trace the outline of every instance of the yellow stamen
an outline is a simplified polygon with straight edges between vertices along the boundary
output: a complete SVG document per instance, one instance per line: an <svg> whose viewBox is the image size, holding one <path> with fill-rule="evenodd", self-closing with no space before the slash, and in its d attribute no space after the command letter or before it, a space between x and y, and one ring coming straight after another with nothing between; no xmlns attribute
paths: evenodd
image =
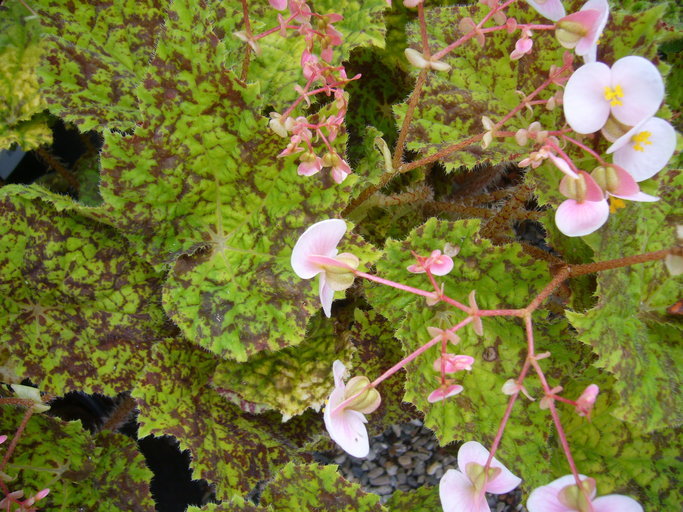
<svg viewBox="0 0 683 512"><path fill-rule="evenodd" d="M646 151L645 150L642 144L648 145L652 145L652 143L649 139L652 133L647 131L643 131L633 136L631 140L634 144L633 146L634 150L642 152Z"/></svg>
<svg viewBox="0 0 683 512"><path fill-rule="evenodd" d="M611 197L610 200L610 213L614 213L619 209L625 208L626 206L625 202L619 198Z"/></svg>
<svg viewBox="0 0 683 512"><path fill-rule="evenodd" d="M624 103L618 98L623 98L623 92L619 84L613 89L607 86L604 89L604 96L605 100L610 101L610 106L620 106Z"/></svg>

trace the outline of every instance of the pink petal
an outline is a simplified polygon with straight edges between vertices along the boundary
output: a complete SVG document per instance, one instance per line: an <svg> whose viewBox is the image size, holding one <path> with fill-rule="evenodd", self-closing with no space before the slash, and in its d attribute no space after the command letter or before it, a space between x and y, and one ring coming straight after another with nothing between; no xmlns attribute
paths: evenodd
<svg viewBox="0 0 683 512"><path fill-rule="evenodd" d="M602 190L595 180L589 174L584 171L580 171L579 174L583 176L585 180L586 186L586 193L585 200L595 202L600 201L604 199L604 194Z"/></svg>
<svg viewBox="0 0 683 512"><path fill-rule="evenodd" d="M351 410L343 410L331 415L332 403L332 399L330 399L324 413L324 419L326 428L331 438L346 452L355 457L361 458L367 456L369 452L369 441L366 427L365 426L366 421L365 417L362 413Z"/></svg>
<svg viewBox="0 0 683 512"><path fill-rule="evenodd" d="M453 373L464 370L471 370L471 365L476 361L473 357L465 355L460 355L446 354L443 356L444 364L444 373ZM441 372L441 365L442 357L438 357L434 362L433 365L434 370Z"/></svg>
<svg viewBox="0 0 683 512"><path fill-rule="evenodd" d="M568 80L563 97L563 107L566 120L573 130L581 134L593 133L602 128L610 114L610 103L604 99L604 88L612 85L610 69L604 63L594 62L585 65L576 70Z"/></svg>
<svg viewBox="0 0 683 512"><path fill-rule="evenodd" d="M445 400L445 399L458 394L465 389L460 385L450 385L445 389L439 388L430 393L427 399L429 403L435 403L439 401Z"/></svg>
<svg viewBox="0 0 683 512"><path fill-rule="evenodd" d="M333 257L338 253L336 248L346 231L346 223L340 219L328 219L317 223L309 227L299 238L292 252L291 260L291 264L294 271L298 276L304 279L309 279L321 272L321 268L313 262L309 261L308 256L313 255L328 256Z"/></svg>
<svg viewBox="0 0 683 512"><path fill-rule="evenodd" d="M575 512L563 504L559 501L557 489L553 489L548 486L542 486L532 491L528 499L526 506L529 512ZM571 485L570 481L567 485Z"/></svg>
<svg viewBox="0 0 683 512"><path fill-rule="evenodd" d="M629 497L620 495L608 495L599 497L593 500L592 504L593 506L594 512L643 512L643 507L636 501Z"/></svg>
<svg viewBox="0 0 683 512"><path fill-rule="evenodd" d="M440 501L444 512L491 512L484 495L479 501L479 503L475 503L475 491L470 481L464 473L454 469L449 469L443 476L440 481L439 488Z"/></svg>
<svg viewBox="0 0 683 512"><path fill-rule="evenodd" d="M494 456L490 466L501 469L501 473L494 479L488 482L486 486L486 491L495 494L503 494L508 492L515 488L521 483L521 479L515 476L499 461ZM489 451L482 445L475 441L470 441L463 444L459 450L458 455L458 466L463 473L468 463L474 462L482 466L485 465L489 455Z"/></svg>
<svg viewBox="0 0 683 512"><path fill-rule="evenodd" d="M326 282L326 275L323 271L319 276L319 295L320 299L323 309L325 315L329 318L331 317L331 307L333 300L334 295L334 291L332 287Z"/></svg>
<svg viewBox="0 0 683 512"><path fill-rule="evenodd" d="M584 4L579 12L593 10L598 11L598 17L592 24L588 34L579 41L575 49L576 54L584 57L585 60L588 56L587 62L594 62L595 58L594 53L597 47L597 43L607 23L609 15L609 6L607 0L590 0Z"/></svg>
<svg viewBox="0 0 683 512"><path fill-rule="evenodd" d="M650 195L640 191L637 193L629 196L623 195L619 195L610 193L612 196L630 201L639 202L655 202L660 200L660 198L655 196Z"/></svg>
<svg viewBox="0 0 683 512"><path fill-rule="evenodd" d="M284 10L287 6L287 0L269 0L269 4L274 8L277 10Z"/></svg>
<svg viewBox="0 0 683 512"><path fill-rule="evenodd" d="M572 178L578 178L578 174L572 170L568 162L563 158L557 156L551 153L548 153L548 157L555 165L558 169L568 176Z"/></svg>
<svg viewBox="0 0 683 512"><path fill-rule="evenodd" d="M564 17L566 12L562 3L560 0L547 0L543 1L527 0L527 3L535 9L541 15L553 21L557 21L561 18Z"/></svg>
<svg viewBox="0 0 683 512"><path fill-rule="evenodd" d="M573 237L578 236L584 236L593 232L600 228L607 221L609 214L609 206L606 199L598 202L584 201L582 204L572 199L568 199L558 206L555 217L555 221L558 228L564 235Z"/></svg>
<svg viewBox="0 0 683 512"><path fill-rule="evenodd" d="M429 268L432 274L438 276L442 276L448 274L453 268L454 264L452 258L443 254L436 258Z"/></svg>
<svg viewBox="0 0 683 512"><path fill-rule="evenodd" d="M616 189L610 191L610 194L618 197L625 196L632 196L639 193L640 189L638 185L631 175L621 167L617 165L612 166L617 176L618 180L618 184Z"/></svg>
<svg viewBox="0 0 683 512"><path fill-rule="evenodd" d="M607 153L614 153L613 162L622 167L638 182L651 178L665 167L675 150L676 146L676 134L674 128L665 120L658 118L650 118L636 126L614 142L607 151ZM651 144L641 144L643 151L636 150L632 138L643 132L650 132L649 140Z"/></svg>
<svg viewBox="0 0 683 512"><path fill-rule="evenodd" d="M319 172L322 168L322 159L316 156L315 160L308 162L305 161L300 163L297 169L297 174L304 176L310 176L315 174Z"/></svg>
<svg viewBox="0 0 683 512"><path fill-rule="evenodd" d="M664 85L662 77L656 67L651 61L639 56L627 56L615 62L611 69L611 87L621 86L623 92L622 105L610 107L614 116L619 122L630 126L636 125L644 119L651 117L656 113L662 102L664 95Z"/></svg>
<svg viewBox="0 0 683 512"><path fill-rule="evenodd" d="M335 360L333 364L333 374L336 388L340 387L345 388L343 380L344 375L346 371L345 365L339 360Z"/></svg>

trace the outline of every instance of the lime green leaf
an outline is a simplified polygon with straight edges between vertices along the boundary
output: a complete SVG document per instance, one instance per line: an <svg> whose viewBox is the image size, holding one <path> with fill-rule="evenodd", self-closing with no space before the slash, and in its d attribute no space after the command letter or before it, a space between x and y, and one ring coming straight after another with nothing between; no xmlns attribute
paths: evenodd
<svg viewBox="0 0 683 512"><path fill-rule="evenodd" d="M320 312L311 318L305 340L300 345L272 353L268 352L255 355L243 364L225 360L219 364L211 384L220 391L225 389L235 391L247 401L264 404L281 412L285 421L310 407L319 410L321 405L325 402L333 386L332 373L332 365L335 360L350 361L352 348L350 343L336 335L333 323Z"/></svg>
<svg viewBox="0 0 683 512"><path fill-rule="evenodd" d="M40 72L43 81L41 89L53 113L75 124L83 131L96 127L123 130L130 129L140 119L135 90L143 78L145 68L154 51L155 40L163 25L167 0L127 0L80 2L65 0L37 0L30 3L39 14L39 19L46 33L45 54Z"/></svg>
<svg viewBox="0 0 683 512"><path fill-rule="evenodd" d="M563 395L577 398L589 383L596 383L601 389L589 422L577 415L567 406L559 405L563 425L579 472L596 478L598 495L615 493L629 495L640 502L648 510L674 510L679 507L682 499L679 483L683 474L683 466L680 461L680 453L683 448L679 429L664 429L651 434L645 434L638 427L615 418L613 413L620 408L620 400L617 394L611 391L614 383L612 378L593 369L581 378L568 381ZM551 460L556 477L570 473L562 448L556 440L554 453ZM572 411L565 415L563 409Z"/></svg>
<svg viewBox="0 0 683 512"><path fill-rule="evenodd" d="M5 313L0 318L0 341L17 361L17 372L38 381L44 390L59 395L75 389L112 394L128 390L142 368L155 338L171 333L159 303L162 276L130 252L125 240L110 228L79 215L76 204L67 199L34 187L6 186L0 190L0 303Z"/></svg>
<svg viewBox="0 0 683 512"><path fill-rule="evenodd" d="M190 506L186 512L231 512L235 511L256 512L262 512L273 511L273 507L267 507L267 508L252 504L239 497L235 497L228 503L223 503L219 505L215 504L209 504L201 508L200 507Z"/></svg>
<svg viewBox="0 0 683 512"><path fill-rule="evenodd" d="M112 220L152 262L173 264L164 292L164 308L189 339L220 355L241 361L262 350L277 350L300 342L309 316L320 308L314 283L297 278L290 266L291 251L299 235L314 222L337 215L359 177L351 176L340 186L333 185L327 173L308 178L297 175L295 162L289 158L277 158L284 141L267 128L267 120L248 106L257 100L255 87L241 87L232 74L224 69L222 47L211 32L210 13L196 9L193 2L177 1L140 95L149 120L131 136L107 135L102 160L102 196L109 207Z"/></svg>
<svg viewBox="0 0 683 512"><path fill-rule="evenodd" d="M667 316L666 307L680 299L681 277L670 277L664 264L658 261L602 272L598 276L598 305L584 314L568 313L568 318L579 332L579 340L591 346L599 359L595 365L610 372L616 377L615 390L620 398L620 403L612 413L619 418L636 424L645 432L668 426L677 426L683 423L680 372L676 370L683 362L681 325ZM591 237L596 260L606 260L669 248L676 244L675 230L682 220L681 193L683 186L683 172L676 170L661 177L659 193L661 200L655 203L630 203L627 210L619 210L598 237Z"/></svg>
<svg viewBox="0 0 683 512"><path fill-rule="evenodd" d="M448 351L475 357L472 372L462 372L455 378L465 389L460 395L432 404L427 402L428 394L438 387L438 373L433 368L433 363L439 355L439 347L434 347L408 366L405 398L425 414L425 425L434 430L442 445L457 440L477 440L485 444L492 441L508 401L501 389L506 380L517 377L526 354L526 338L520 320L499 317L483 319L484 338L477 337L470 326L458 332L461 343ZM445 283L445 293L456 300L466 303L469 292L475 288L480 309L515 308L524 307L549 279L544 264L533 261L515 244L497 247L478 236L479 221L441 222L433 219L415 230L403 242L387 241L383 258L377 263L377 275L411 286L432 291L425 274L410 274L405 268L414 262L410 250L426 256L434 249L443 250L446 243L460 247L460 253L453 258L455 268L447 275L436 280ZM369 300L375 309L399 327L395 335L402 342L406 356L430 340L427 326L449 327L464 319L464 313L443 303L427 308L424 298L386 286L371 285L367 291ZM523 398L514 410L502 443L500 458L512 468L532 467L543 461L549 418L535 407L524 410Z"/></svg>
<svg viewBox="0 0 683 512"><path fill-rule="evenodd" d="M261 501L265 505L271 505L281 512L299 512L303 510L332 510L340 512L379 512L387 510L379 504L379 495L363 493L358 484L348 483L336 470L336 466L321 466L317 464L301 465L289 463L277 474L274 480L270 482L264 490Z"/></svg>
<svg viewBox="0 0 683 512"><path fill-rule="evenodd" d="M0 149L7 149L16 143L25 151L52 142L52 132L47 124L48 116L39 114L48 106L39 89L38 79L35 72L43 52L44 46L40 39L40 27L37 19L26 19L30 13L18 2L10 2L1 10L0 25Z"/></svg>
<svg viewBox="0 0 683 512"><path fill-rule="evenodd" d="M209 387L209 381L219 361L209 353L182 339L168 339L156 346L138 385L132 392L140 407L140 437L152 434L156 436L172 435L179 441L181 450L189 449L192 454L192 467L195 478L203 478L217 485L217 495L220 500L236 494L245 495L260 481L268 478L273 468L289 461L289 449Z"/></svg>
<svg viewBox="0 0 683 512"><path fill-rule="evenodd" d="M442 512L441 502L439 496L439 491L437 487L424 486L414 490L407 492L396 490L386 504L389 511L394 512L401 512L405 511L418 512Z"/></svg>
<svg viewBox="0 0 683 512"><path fill-rule="evenodd" d="M65 422L42 415L34 415L30 419L4 472L18 478L8 484L12 490L24 490L26 497L48 486L50 492L46 498L38 502L39 510L95 510L103 512L117 512L123 510L154 512L155 506L148 487L153 473L146 467L144 459L137 449L135 441L122 435L104 431L94 436L83 430L80 422ZM0 432L9 435L19 427L23 413L22 409L4 407L0 416Z"/></svg>

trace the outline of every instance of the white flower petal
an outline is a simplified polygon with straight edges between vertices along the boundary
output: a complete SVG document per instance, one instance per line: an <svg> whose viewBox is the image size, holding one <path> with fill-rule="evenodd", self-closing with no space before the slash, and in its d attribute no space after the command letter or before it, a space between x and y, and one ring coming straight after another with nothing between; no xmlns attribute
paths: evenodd
<svg viewBox="0 0 683 512"><path fill-rule="evenodd" d="M321 268L308 260L308 255L314 255L327 256L331 257L337 254L336 248L347 229L346 224L342 219L328 219L314 224L307 229L299 238L293 249L291 257L291 264L294 271L298 276L304 279L309 279L321 272Z"/></svg>
<svg viewBox="0 0 683 512"><path fill-rule="evenodd" d="M558 228L564 235L573 237L578 236L584 236L593 232L600 228L607 221L609 214L609 206L606 199L598 202L587 201L580 203L572 199L569 199L560 204L556 212L555 221Z"/></svg>
<svg viewBox="0 0 683 512"><path fill-rule="evenodd" d="M593 506L594 512L643 512L643 507L636 501L629 497L621 495L608 495L599 497L593 500L592 504Z"/></svg>
<svg viewBox="0 0 683 512"><path fill-rule="evenodd" d="M561 18L565 16L566 12L561 0L546 0L542 1L526 0L528 4L534 8L541 15L553 21L557 21Z"/></svg>
<svg viewBox="0 0 683 512"><path fill-rule="evenodd" d="M611 75L609 67L603 63L596 62L585 65L576 70L568 80L563 97L563 107L566 120L573 130L581 134L593 133L602 128L610 115L610 103L604 99L604 88L611 86Z"/></svg>
<svg viewBox="0 0 683 512"><path fill-rule="evenodd" d="M472 484L465 474L459 471L450 468L443 476L440 481L439 488L440 501L444 512L491 512L486 500L483 496L479 503L475 503L475 491Z"/></svg>
<svg viewBox="0 0 683 512"><path fill-rule="evenodd" d="M615 62L611 69L611 87L620 86L623 92L622 105L612 106L612 113L619 122L632 126L637 124L644 119L653 116L661 105L664 95L664 85L662 77L656 67L651 61L639 56L627 56Z"/></svg>
<svg viewBox="0 0 683 512"><path fill-rule="evenodd" d="M674 128L665 120L658 118L651 118L639 124L617 140L606 152L614 152L613 162L622 167L638 182L648 179L656 174L664 168L675 151L676 145L676 134ZM645 133L650 133L645 142L636 143L633 138ZM643 151L636 150L637 146Z"/></svg>

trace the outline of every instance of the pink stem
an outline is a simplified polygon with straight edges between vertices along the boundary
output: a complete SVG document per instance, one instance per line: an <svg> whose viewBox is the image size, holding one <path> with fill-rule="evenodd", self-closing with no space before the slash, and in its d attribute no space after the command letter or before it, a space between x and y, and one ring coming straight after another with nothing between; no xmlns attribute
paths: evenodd
<svg viewBox="0 0 683 512"><path fill-rule="evenodd" d="M602 159L602 158L599 154L582 143L570 137L563 133L561 136L563 139L575 145L590 154L602 165L607 165L606 161Z"/></svg>
<svg viewBox="0 0 683 512"><path fill-rule="evenodd" d="M564 158L570 167L578 176L579 170L574 163L570 157L556 144L550 140L546 140L545 145L553 148L560 156Z"/></svg>
<svg viewBox="0 0 683 512"><path fill-rule="evenodd" d="M430 298L434 298L434 293L412 287L381 278L377 276L356 270L353 273L357 276L362 277L371 281L376 282L382 284L418 295Z"/></svg>

